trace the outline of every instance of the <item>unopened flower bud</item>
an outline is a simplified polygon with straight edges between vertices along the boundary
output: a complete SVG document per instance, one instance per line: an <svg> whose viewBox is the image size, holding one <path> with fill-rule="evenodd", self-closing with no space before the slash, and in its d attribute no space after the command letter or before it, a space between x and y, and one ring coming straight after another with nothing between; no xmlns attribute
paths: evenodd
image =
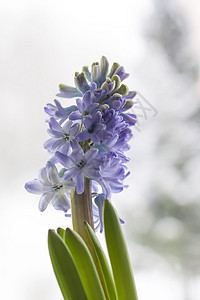
<svg viewBox="0 0 200 300"><path fill-rule="evenodd" d="M126 100L126 102L124 106L122 108L123 110L127 110L131 108L133 105L134 104L132 100L128 99L130 100Z"/></svg>
<svg viewBox="0 0 200 300"><path fill-rule="evenodd" d="M119 64L117 63L113 63L112 67L108 76L109 78L113 78L112 77L114 74L116 70L119 66Z"/></svg>
<svg viewBox="0 0 200 300"><path fill-rule="evenodd" d="M96 82L98 85L99 73L99 63L97 62L95 63L93 63L92 66L91 76L92 82Z"/></svg>
<svg viewBox="0 0 200 300"><path fill-rule="evenodd" d="M119 87L121 83L120 77L117 75L113 75L111 79L112 82L115 82L115 89L116 91Z"/></svg>
<svg viewBox="0 0 200 300"><path fill-rule="evenodd" d="M129 91L128 87L126 85L122 84L116 91L118 93L122 95L127 95Z"/></svg>
<svg viewBox="0 0 200 300"><path fill-rule="evenodd" d="M91 82L91 74L88 68L88 66L84 66L83 69L82 69L85 74L85 75L87 79L87 80Z"/></svg>
<svg viewBox="0 0 200 300"><path fill-rule="evenodd" d="M109 63L108 62L107 58L104 56L102 56L100 66L100 71L99 82L100 84L104 82L106 79L107 74L108 70Z"/></svg>
<svg viewBox="0 0 200 300"><path fill-rule="evenodd" d="M83 72L79 74L77 71L75 74L75 80L74 78L75 84L78 89L79 90L84 93L88 90L90 89L90 87L87 82L86 80L85 73Z"/></svg>

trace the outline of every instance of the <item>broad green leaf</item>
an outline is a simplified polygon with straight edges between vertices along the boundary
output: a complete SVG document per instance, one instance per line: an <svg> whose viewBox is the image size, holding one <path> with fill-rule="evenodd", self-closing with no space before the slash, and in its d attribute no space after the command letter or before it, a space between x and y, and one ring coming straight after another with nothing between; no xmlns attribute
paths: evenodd
<svg viewBox="0 0 200 300"><path fill-rule="evenodd" d="M101 276L99 273L99 276L103 277L104 284L108 295L108 299L113 300L117 300L117 297L116 290L112 274L106 257L98 239L97 238L93 230L89 225L88 223L85 223L85 225L91 240L94 247L97 258L97 259L99 266L100 267L96 269L101 271Z"/></svg>
<svg viewBox="0 0 200 300"><path fill-rule="evenodd" d="M48 243L49 251L54 271L62 293L65 300L72 300L79 299L88 300L85 292L79 275L73 259L71 254L61 237L52 230L49 230L48 237Z"/></svg>
<svg viewBox="0 0 200 300"><path fill-rule="evenodd" d="M130 263L127 249L119 220L119 219L114 209L109 201L105 199L104 210L104 220L105 234L106 242L111 264L116 287L119 300L137 300L137 295L134 281Z"/></svg>
<svg viewBox="0 0 200 300"><path fill-rule="evenodd" d="M57 227L57 233L61 236L59 237L64 238L65 230L64 229L59 227L58 229Z"/></svg>
<svg viewBox="0 0 200 300"><path fill-rule="evenodd" d="M67 228L65 232L65 241L72 255L79 273L80 277L86 293L88 300L106 300L100 280L95 266L91 255L86 245L83 240L78 233Z"/></svg>

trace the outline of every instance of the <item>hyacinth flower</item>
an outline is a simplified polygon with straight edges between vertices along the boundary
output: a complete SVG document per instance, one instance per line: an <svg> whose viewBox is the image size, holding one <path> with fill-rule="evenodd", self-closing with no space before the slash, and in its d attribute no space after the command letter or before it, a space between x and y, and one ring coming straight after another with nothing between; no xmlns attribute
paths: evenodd
<svg viewBox="0 0 200 300"><path fill-rule="evenodd" d="M26 183L25 187L28 192L35 194L40 194L42 195L39 202L39 210L44 211L47 207L51 201L55 209L60 210L67 212L70 208L70 204L68 199L66 195L67 191L73 189L75 185L72 181L64 181L60 178L56 167L53 162L48 162L45 167L40 170L38 175L38 179L33 180Z"/></svg>
<svg viewBox="0 0 200 300"><path fill-rule="evenodd" d="M66 168L66 170L64 174L64 180L68 180L72 179L76 186L76 190L77 194L82 194L84 191L84 178L86 177L92 179L97 179L101 177L100 172L100 168L99 168L103 161L104 157L98 155L98 150L96 149L91 149L85 153L84 153L82 149L79 145L78 148L72 152L73 153L69 156L65 155L59 152L56 152L56 158L57 156L59 162Z"/></svg>
<svg viewBox="0 0 200 300"><path fill-rule="evenodd" d="M98 103L93 102L92 98L91 97L91 91L88 91L84 94L83 99L78 98L77 100L76 98L76 102L78 110L74 111L75 112L70 113L70 120L79 120L77 119L83 120L85 116L89 115L93 115L93 114L96 110L99 105L98 104Z"/></svg>
<svg viewBox="0 0 200 300"><path fill-rule="evenodd" d="M57 120L59 120L59 124L61 124L66 120L67 120L69 116L71 113L72 112L77 110L77 106L73 105L69 107L63 108L59 101L55 99L55 101L54 99L55 105L48 103L44 109L44 110L50 117L54 117ZM48 117L47 122L49 119Z"/></svg>
<svg viewBox="0 0 200 300"><path fill-rule="evenodd" d="M131 299L136 300L137 296L126 247L120 225L123 221L116 212L111 203L113 194L122 192L127 186L125 181L130 172L125 164L130 160L126 153L130 148L129 142L133 135L131 127L135 125L137 120L136 115L130 112L136 92L130 91L126 85L122 83L129 75L122 66L115 62L109 70L108 60L103 56L100 63L96 62L92 64L91 70L85 65L81 72L75 72L74 87L63 84L59 86L60 92L56 95L64 100L62 104L56 99L53 104L48 103L44 109L48 116L47 121L49 127L47 131L50 137L44 144L44 148L53 154L44 168L40 170L38 178L26 183L25 187L28 192L41 195L38 208L43 212L51 202L53 207L63 211L65 216L72 216L73 230L59 228L56 233L50 229L48 238L49 250L54 270L64 298L73 300L86 299L92 300L117 299L121 300ZM112 272L102 249L95 235L96 230L104 231L111 265ZM74 105L65 107L64 98L74 98Z"/></svg>
<svg viewBox="0 0 200 300"><path fill-rule="evenodd" d="M47 140L44 144L44 148L48 150L53 153L59 149L62 153L66 154L70 153L69 152L72 148L76 148L78 145L76 138L76 136L79 131L79 124L73 124L72 121L68 121L61 127L57 121L52 117L49 120L49 125L50 129L48 129L48 132L51 137L51 138Z"/></svg>

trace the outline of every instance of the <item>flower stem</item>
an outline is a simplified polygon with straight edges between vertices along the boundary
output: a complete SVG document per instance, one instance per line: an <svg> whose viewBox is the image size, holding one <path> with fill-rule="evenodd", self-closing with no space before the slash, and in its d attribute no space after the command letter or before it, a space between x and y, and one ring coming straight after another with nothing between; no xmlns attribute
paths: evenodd
<svg viewBox="0 0 200 300"><path fill-rule="evenodd" d="M84 224L84 222L87 222L91 227L94 230L93 216L92 211L92 207L91 186L91 182L92 181L87 178L85 178L85 183L84 192L81 194L77 194L75 189L71 193L71 205L72 217L73 229L82 237L88 248L91 254L102 284L106 298L106 299L110 299L108 295L107 287L106 286L104 277L102 273L102 270L100 266L99 261L90 237Z"/></svg>
<svg viewBox="0 0 200 300"><path fill-rule="evenodd" d="M85 177L84 182L84 191L81 195L76 193L76 189L71 192L71 207L72 217L73 229L82 237L88 248L92 256L98 272L100 274L100 278L104 285L101 272L95 250L91 240L84 223L87 222L91 227L94 230L93 214L92 209L92 181L89 179ZM80 143L81 146L84 152L86 152L91 148L89 142L90 144L90 140L88 140Z"/></svg>
<svg viewBox="0 0 200 300"><path fill-rule="evenodd" d="M89 244L91 243L86 228L85 230L84 222L86 222L94 229L93 219L92 210L91 188L91 182L92 181L87 178L85 178L85 185L84 192L80 195L76 193L76 190L71 192L71 202L72 216L73 228L83 239L89 248L90 250Z"/></svg>

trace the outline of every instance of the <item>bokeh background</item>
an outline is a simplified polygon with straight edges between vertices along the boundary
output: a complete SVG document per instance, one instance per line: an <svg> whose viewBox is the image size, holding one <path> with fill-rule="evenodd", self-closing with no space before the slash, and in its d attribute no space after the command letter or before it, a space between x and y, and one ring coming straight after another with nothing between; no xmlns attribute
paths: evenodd
<svg viewBox="0 0 200 300"><path fill-rule="evenodd" d="M47 246L47 229L52 228L71 226L71 221L50 206L43 214L39 212L37 207L39 198L26 192L23 183L37 177L38 170L45 165L48 155L42 146L47 137L45 118L43 107L54 99L59 83L73 84L74 71L80 71L83 65L88 65L105 55L111 63L115 61L119 62L131 76L126 82L131 89L139 91L142 96L142 106L135 108L140 125L134 132L134 137L131 141L132 149L129 153L131 174L127 180L130 187L122 193L113 197L113 202L122 218L126 221L123 230L126 237L140 300L200 300L200 191L199 187L200 169L200 134L199 130L200 104L199 70L200 54L200 2L196 0L141 0L107 1L29 0L7 1L2 2L0 12L0 66L1 116L0 120L1 140L0 155L1 159L0 190L0 300L61 300L62 296L54 276L49 257ZM100 240L104 245L104 237L98 233ZM63 99L62 103L67 105L68 99Z"/></svg>

